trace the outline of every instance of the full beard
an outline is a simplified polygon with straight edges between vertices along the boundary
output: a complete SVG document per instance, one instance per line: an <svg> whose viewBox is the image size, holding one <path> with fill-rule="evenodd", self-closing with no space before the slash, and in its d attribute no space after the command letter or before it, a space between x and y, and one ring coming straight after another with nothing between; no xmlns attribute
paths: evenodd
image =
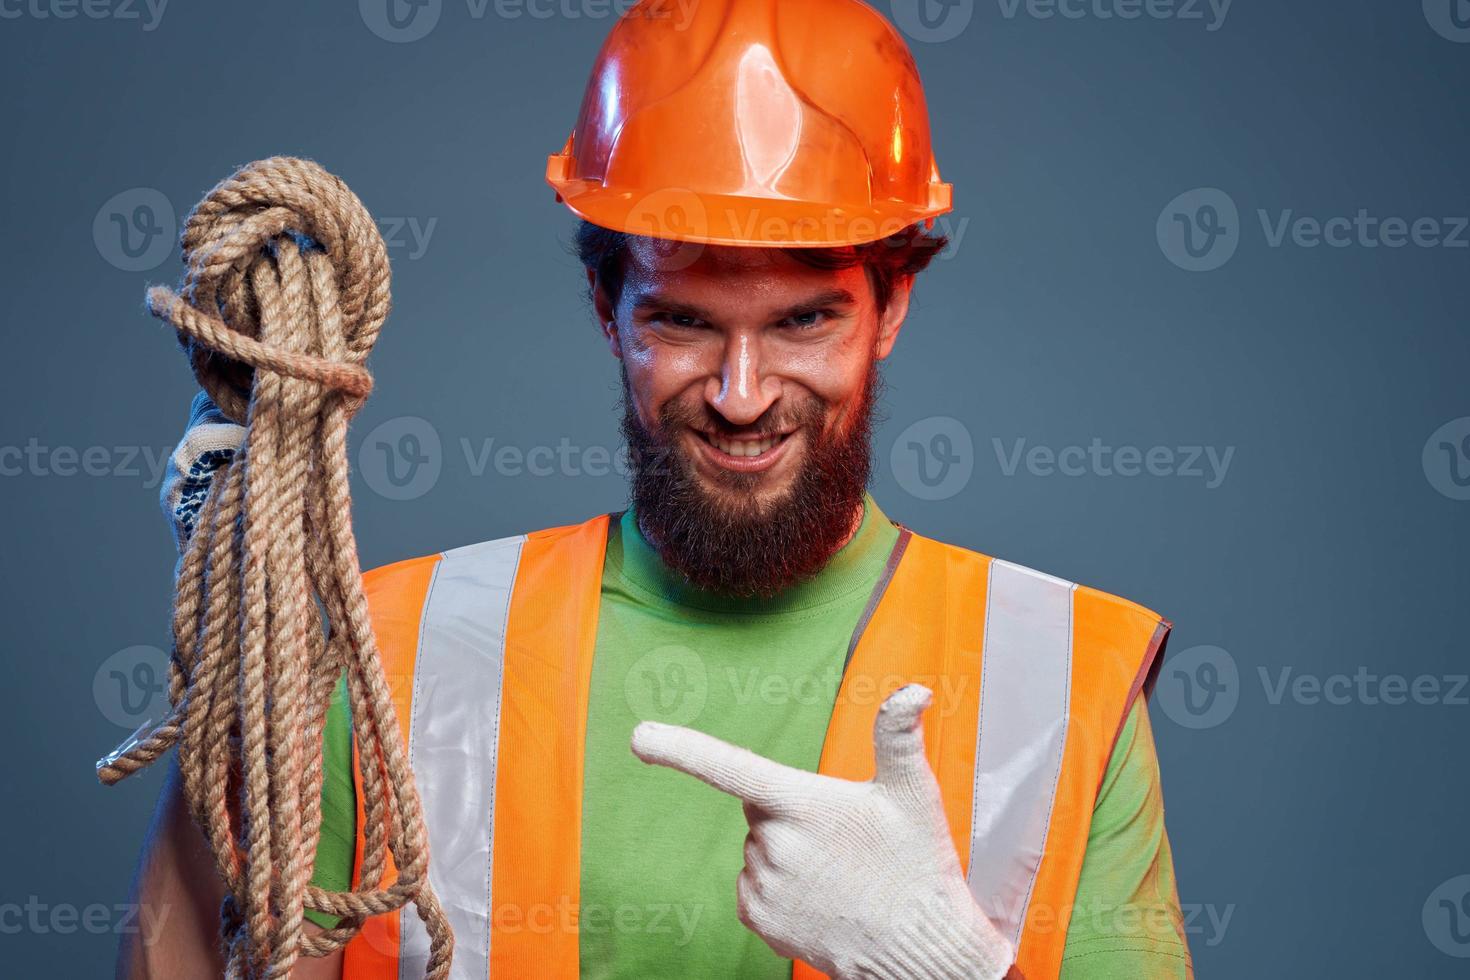
<svg viewBox="0 0 1470 980"><path fill-rule="evenodd" d="M881 382L875 361L869 368L861 400L839 432L823 435L826 407L814 398L775 418L737 429L706 409L671 403L665 406L652 430L638 417L624 370L622 431L629 449L632 502L641 532L668 566L701 590L734 597L771 597L820 571L853 533L871 473L870 444ZM805 443L803 457L789 487L776 495L757 495L764 473L721 472L717 489L705 486L679 436L693 424L723 434L792 429L791 439L800 431Z"/></svg>

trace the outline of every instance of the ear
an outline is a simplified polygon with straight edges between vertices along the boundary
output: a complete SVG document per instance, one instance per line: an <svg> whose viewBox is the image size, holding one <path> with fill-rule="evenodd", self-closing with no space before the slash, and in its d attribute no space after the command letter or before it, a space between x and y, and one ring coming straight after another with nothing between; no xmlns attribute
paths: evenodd
<svg viewBox="0 0 1470 980"><path fill-rule="evenodd" d="M613 356L621 359L622 355L620 342L617 330L616 313L606 291L598 281L595 270L587 268L586 273L591 296L600 331L603 335Z"/></svg>
<svg viewBox="0 0 1470 980"><path fill-rule="evenodd" d="M889 356L895 344L908 312L913 276L901 276L893 282L889 301L880 318L878 333L875 346L877 359L882 360Z"/></svg>

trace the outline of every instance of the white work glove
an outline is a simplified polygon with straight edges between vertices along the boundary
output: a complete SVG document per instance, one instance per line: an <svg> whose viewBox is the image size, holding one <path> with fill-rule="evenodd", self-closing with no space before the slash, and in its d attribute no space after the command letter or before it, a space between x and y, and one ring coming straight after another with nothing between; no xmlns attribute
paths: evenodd
<svg viewBox="0 0 1470 980"><path fill-rule="evenodd" d="M246 428L229 420L204 392L200 391L192 401L188 425L180 442L170 456L160 491L160 504L173 532L176 545L181 555L193 530L200 509L208 492L214 472L229 463L243 441Z"/></svg>
<svg viewBox="0 0 1470 980"><path fill-rule="evenodd" d="M835 978L923 978L999 980L1013 963L1014 951L972 900L949 832L936 779L925 757L921 715L933 698L929 688L913 683L893 693L880 708L874 726L876 774L870 782L854 782L794 769L692 729L649 721L641 722L632 734L632 750L642 761L678 769L744 801L749 830L737 891L740 920L780 955L803 960Z"/></svg>

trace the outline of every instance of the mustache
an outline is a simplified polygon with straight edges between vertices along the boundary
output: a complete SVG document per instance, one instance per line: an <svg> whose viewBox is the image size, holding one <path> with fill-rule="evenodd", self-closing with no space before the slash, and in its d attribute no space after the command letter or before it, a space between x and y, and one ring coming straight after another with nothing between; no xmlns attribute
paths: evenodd
<svg viewBox="0 0 1470 980"><path fill-rule="evenodd" d="M703 405L668 404L659 413L660 435L666 437L678 428L687 427L711 435L730 438L741 437L775 437L814 427L824 419L825 407L818 400L810 399L799 406L781 410L778 414L775 407L751 423L735 424Z"/></svg>

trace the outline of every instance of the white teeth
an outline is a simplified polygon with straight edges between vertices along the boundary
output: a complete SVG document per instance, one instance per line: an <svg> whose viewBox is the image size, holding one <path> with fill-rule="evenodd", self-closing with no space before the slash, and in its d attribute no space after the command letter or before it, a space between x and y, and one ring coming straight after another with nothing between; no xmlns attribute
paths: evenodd
<svg viewBox="0 0 1470 980"><path fill-rule="evenodd" d="M724 440L717 436L710 436L709 440L718 449L725 454L738 457L755 457L769 450L779 442L779 438L767 438L759 440Z"/></svg>

